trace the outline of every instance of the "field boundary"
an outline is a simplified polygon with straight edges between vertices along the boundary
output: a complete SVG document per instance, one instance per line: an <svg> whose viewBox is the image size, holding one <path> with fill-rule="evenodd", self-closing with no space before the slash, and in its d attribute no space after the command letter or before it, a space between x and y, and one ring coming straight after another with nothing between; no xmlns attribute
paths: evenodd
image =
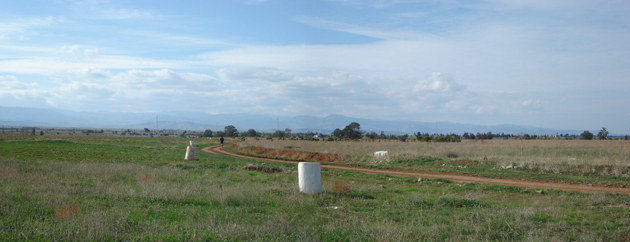
<svg viewBox="0 0 630 242"><path fill-rule="evenodd" d="M580 184L573 184L533 181L529 181L480 177L444 174L436 174L413 171L399 171L361 168L327 164L321 164L321 168L326 169L345 171L351 171L360 172L368 174L380 174L404 177L410 176L419 178L440 179L446 179L464 183L468 182L508 186L527 187L537 189L550 189L570 191L577 191L591 193L615 193L630 194L630 188L592 186ZM203 147L201 150L205 152L229 156L231 157L253 159L271 162L296 164L300 161L293 161L269 158L265 158L249 155L238 154L226 151L219 145Z"/></svg>

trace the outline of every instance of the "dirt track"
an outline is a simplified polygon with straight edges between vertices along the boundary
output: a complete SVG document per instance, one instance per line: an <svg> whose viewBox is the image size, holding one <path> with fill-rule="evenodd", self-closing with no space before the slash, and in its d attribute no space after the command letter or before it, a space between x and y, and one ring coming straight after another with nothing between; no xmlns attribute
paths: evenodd
<svg viewBox="0 0 630 242"><path fill-rule="evenodd" d="M438 178L451 180L457 182L470 182L490 184L512 186L526 187L542 189L552 189L572 191L577 191L593 193L619 193L630 194L630 188L605 187L574 184L553 183L536 181L523 181L507 179L487 178L456 175L440 174L433 174L408 171L399 171L359 168L334 165L321 164L321 168L334 170L355 171L370 174L385 174L389 175L407 177L411 176L421 178L439 179ZM222 150L220 145L201 148L206 152L224 155L233 157L253 159L272 162L297 164L297 161L290 161L278 159L264 158L233 153Z"/></svg>

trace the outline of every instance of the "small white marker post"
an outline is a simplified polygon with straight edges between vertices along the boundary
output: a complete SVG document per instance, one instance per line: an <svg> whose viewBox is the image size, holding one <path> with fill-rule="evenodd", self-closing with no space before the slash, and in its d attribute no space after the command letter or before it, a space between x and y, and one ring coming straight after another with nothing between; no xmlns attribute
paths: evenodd
<svg viewBox="0 0 630 242"><path fill-rule="evenodd" d="M310 162L298 162L298 172L299 188L300 192L307 194L317 194L321 193L321 172L320 163Z"/></svg>
<svg viewBox="0 0 630 242"><path fill-rule="evenodd" d="M185 156L185 160L189 160L190 161L194 160L196 151L196 149L197 148L193 147L194 143L194 141L190 141L190 145L188 146L187 147Z"/></svg>

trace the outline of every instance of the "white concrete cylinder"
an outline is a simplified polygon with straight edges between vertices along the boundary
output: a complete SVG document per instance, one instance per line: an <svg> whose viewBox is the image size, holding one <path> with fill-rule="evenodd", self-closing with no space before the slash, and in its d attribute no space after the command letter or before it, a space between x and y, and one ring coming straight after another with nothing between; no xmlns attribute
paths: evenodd
<svg viewBox="0 0 630 242"><path fill-rule="evenodd" d="M321 172L320 163L308 162L298 162L298 172L299 188L300 192L308 194L317 194L321 193Z"/></svg>
<svg viewBox="0 0 630 242"><path fill-rule="evenodd" d="M190 141L190 146L193 146L194 145L194 141Z"/></svg>
<svg viewBox="0 0 630 242"><path fill-rule="evenodd" d="M187 160L191 160L191 161L195 159L196 148L192 146L187 146L185 158Z"/></svg>

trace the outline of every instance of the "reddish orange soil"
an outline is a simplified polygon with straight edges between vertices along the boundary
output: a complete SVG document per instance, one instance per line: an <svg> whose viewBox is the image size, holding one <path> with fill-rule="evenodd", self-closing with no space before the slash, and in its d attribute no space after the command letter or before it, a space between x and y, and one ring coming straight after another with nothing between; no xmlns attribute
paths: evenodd
<svg viewBox="0 0 630 242"><path fill-rule="evenodd" d="M469 182L500 185L526 187L541 189L550 189L585 192L592 193L617 193L630 194L630 188L606 187L577 184L554 183L550 182L534 181L526 181L507 179L488 178L446 174L427 173L414 171L396 170L369 169L365 168L348 167L339 165L321 164L321 168L334 170L355 171L370 174L382 174L405 177L413 176L412 177L436 179L446 179L458 182ZM206 147L201 149L206 152L240 158L245 158L271 162L298 164L298 161L291 161L278 159L264 158L253 156L238 154L222 150L220 145Z"/></svg>

